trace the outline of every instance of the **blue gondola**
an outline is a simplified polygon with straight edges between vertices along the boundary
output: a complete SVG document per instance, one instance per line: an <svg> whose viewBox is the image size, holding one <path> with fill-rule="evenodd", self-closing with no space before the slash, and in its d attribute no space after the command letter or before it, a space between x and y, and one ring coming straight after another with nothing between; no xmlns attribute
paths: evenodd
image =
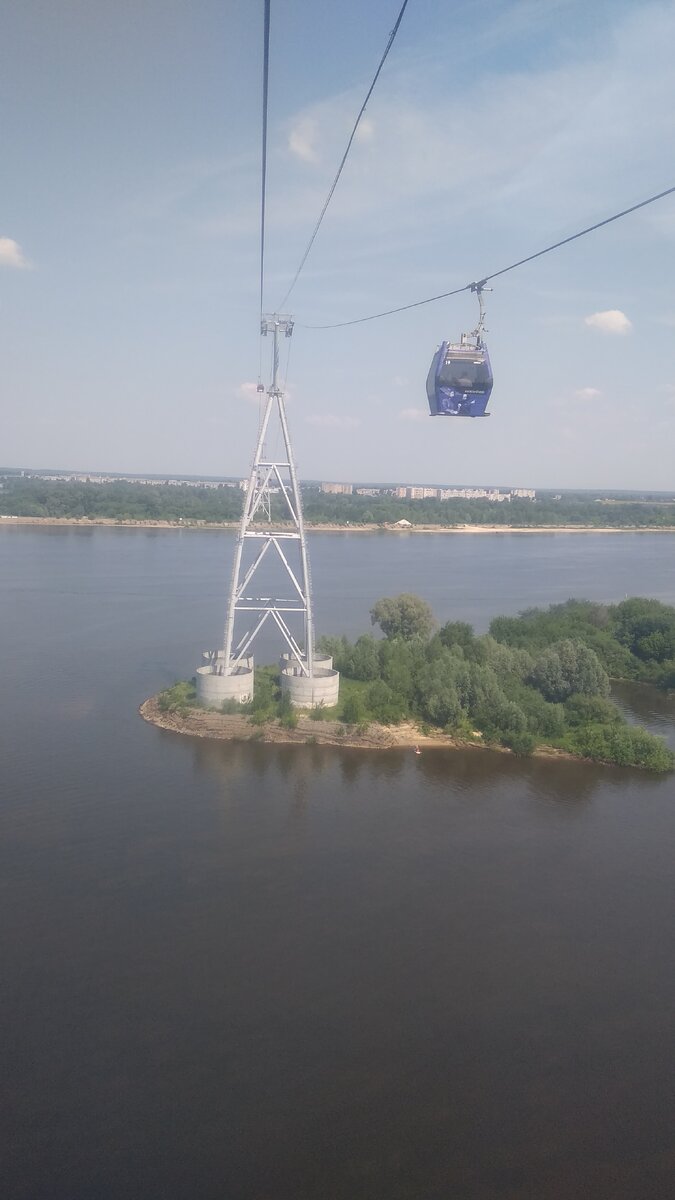
<svg viewBox="0 0 675 1200"><path fill-rule="evenodd" d="M489 416L486 410L493 386L493 377L487 347L482 337L484 322L484 309L482 297L483 285L476 284L471 287L477 294L480 307L479 325L469 334L462 334L459 343L443 342L433 357L427 380L427 392L431 415L475 417Z"/></svg>

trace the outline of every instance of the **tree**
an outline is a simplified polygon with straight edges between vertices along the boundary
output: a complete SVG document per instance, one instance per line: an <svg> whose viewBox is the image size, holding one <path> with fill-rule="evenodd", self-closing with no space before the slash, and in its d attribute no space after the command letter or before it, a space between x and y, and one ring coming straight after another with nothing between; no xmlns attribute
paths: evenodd
<svg viewBox="0 0 675 1200"><path fill-rule="evenodd" d="M620 603L616 608L617 625L616 634L618 640L628 647L639 658L647 661L654 660L661 662L675 658L675 609L656 600L640 598L631 598Z"/></svg>
<svg viewBox="0 0 675 1200"><path fill-rule="evenodd" d="M350 677L366 681L372 681L378 678L380 674L380 667L377 641L370 635L361 635L356 642L349 657L349 668L347 673Z"/></svg>
<svg viewBox="0 0 675 1200"><path fill-rule="evenodd" d="M415 637L429 638L436 624L430 605L420 597L410 594L400 594L399 596L379 599L370 611L372 625L379 625L385 637L411 639Z"/></svg>
<svg viewBox="0 0 675 1200"><path fill-rule="evenodd" d="M474 640L474 633L473 628L469 623L460 621L448 622L442 626L439 632L440 641L446 647L450 647L458 645L465 649L469 648L472 644Z"/></svg>
<svg viewBox="0 0 675 1200"><path fill-rule="evenodd" d="M435 660L426 664L421 670L418 683L418 705L422 716L436 724L443 726L455 724L459 720L462 711L459 695L447 663L447 658Z"/></svg>
<svg viewBox="0 0 675 1200"><path fill-rule="evenodd" d="M566 639L556 643L543 652L536 661L529 682L539 690L546 699L552 702L563 702L575 693L591 696L607 696L609 692L609 679L595 652L582 642Z"/></svg>
<svg viewBox="0 0 675 1200"><path fill-rule="evenodd" d="M398 695L404 697L408 702L413 699L415 692L415 681L420 668L424 664L426 645L420 641L404 641L400 639L390 640L384 639L379 644L380 674L385 683Z"/></svg>

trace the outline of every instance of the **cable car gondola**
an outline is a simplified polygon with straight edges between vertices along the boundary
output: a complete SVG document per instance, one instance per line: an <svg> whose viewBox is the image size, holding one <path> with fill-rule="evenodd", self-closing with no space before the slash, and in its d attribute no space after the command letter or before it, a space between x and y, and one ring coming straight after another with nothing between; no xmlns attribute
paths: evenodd
<svg viewBox="0 0 675 1200"><path fill-rule="evenodd" d="M471 290L476 292L480 309L478 326L470 333L461 335L459 344L443 341L433 358L427 379L427 392L431 415L475 417L489 416L486 410L493 386L493 377L487 347L483 339L484 319L483 284L471 284Z"/></svg>

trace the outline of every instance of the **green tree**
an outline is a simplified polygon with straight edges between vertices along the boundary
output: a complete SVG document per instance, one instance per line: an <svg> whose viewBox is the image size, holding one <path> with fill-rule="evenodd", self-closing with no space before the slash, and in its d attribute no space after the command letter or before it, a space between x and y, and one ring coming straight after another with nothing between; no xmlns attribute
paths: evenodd
<svg viewBox="0 0 675 1200"><path fill-rule="evenodd" d="M420 671L417 689L417 705L422 716L438 726L455 725L462 715L462 707L458 691L454 681L450 655L446 653L444 657L429 661Z"/></svg>
<svg viewBox="0 0 675 1200"><path fill-rule="evenodd" d="M469 648L474 641L474 632L472 627L469 623L460 621L448 622L441 627L438 635L442 644L446 647L458 645L465 649Z"/></svg>
<svg viewBox="0 0 675 1200"><path fill-rule="evenodd" d="M630 598L616 606L616 635L619 641L626 645L640 660L661 662L675 658L675 608L663 604L655 600L640 598Z"/></svg>
<svg viewBox="0 0 675 1200"><path fill-rule="evenodd" d="M379 625L386 638L410 639L416 637L429 638L436 624L431 607L419 596L404 593L392 598L383 598L377 601L370 611L371 623Z"/></svg>
<svg viewBox="0 0 675 1200"><path fill-rule="evenodd" d="M563 702L574 693L605 696L609 695L609 679L596 654L582 642L566 639L556 643L543 652L536 661L529 680L550 702Z"/></svg>
<svg viewBox="0 0 675 1200"><path fill-rule="evenodd" d="M409 702L414 699L417 675L425 660L426 645L418 640L406 641L399 639L389 640L385 639L379 643L380 676L394 693L405 698Z"/></svg>
<svg viewBox="0 0 675 1200"><path fill-rule="evenodd" d="M362 635L357 640L350 653L347 673L353 678L366 681L372 681L380 677L380 665L377 641L370 635Z"/></svg>

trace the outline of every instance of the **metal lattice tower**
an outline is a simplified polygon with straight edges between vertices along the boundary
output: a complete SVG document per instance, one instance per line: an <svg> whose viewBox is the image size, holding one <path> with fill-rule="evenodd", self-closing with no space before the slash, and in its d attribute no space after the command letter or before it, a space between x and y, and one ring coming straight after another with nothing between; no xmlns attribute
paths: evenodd
<svg viewBox="0 0 675 1200"><path fill-rule="evenodd" d="M300 491L292 450L282 390L279 385L279 335L292 336L293 322L289 316L274 315L262 317L261 335L273 334L273 370L249 478L235 552L222 655L219 659L219 673L232 675L247 658L257 635L270 618L277 624L298 671L311 678L314 670L314 633L309 565ZM290 586L290 596L262 596L256 587L256 571L272 550L282 568L281 575ZM282 435L284 456L279 462L268 459L265 449L276 419ZM272 517L273 494L277 496L292 527L274 528ZM304 646L300 645L289 627L288 618L300 613L302 620ZM247 627L238 642L234 641L237 614L247 614ZM254 555L249 567L244 566L244 552L248 543L253 543ZM288 558L292 550L300 563L294 568ZM267 517L267 527L253 524L256 518Z"/></svg>

